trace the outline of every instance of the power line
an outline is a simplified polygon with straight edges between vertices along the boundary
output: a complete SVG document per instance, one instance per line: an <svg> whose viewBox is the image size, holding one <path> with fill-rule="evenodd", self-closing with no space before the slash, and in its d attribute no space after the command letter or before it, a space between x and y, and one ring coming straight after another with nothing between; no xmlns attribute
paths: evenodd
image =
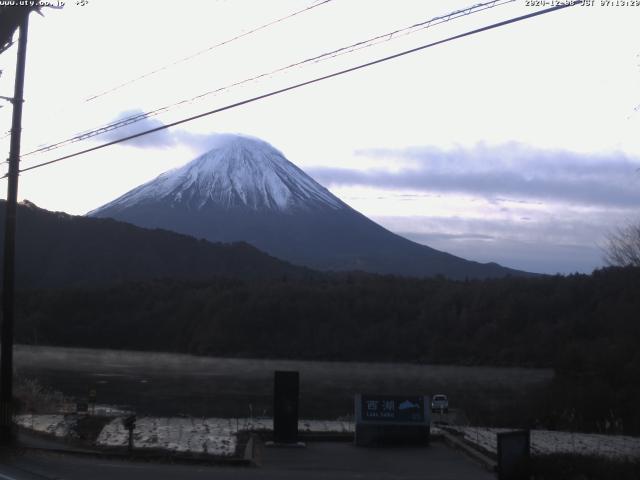
<svg viewBox="0 0 640 480"><path fill-rule="evenodd" d="M170 128L175 126L218 113L293 90L375 65L439 45L518 22L535 17L581 4L583 0L578 0L574 3L562 4L542 10L495 23L430 43L375 60L296 84L206 112L122 138L54 159L20 170L20 172L25 172L114 145L146 135ZM0 179L8 176L4 175Z"/></svg>
<svg viewBox="0 0 640 480"><path fill-rule="evenodd" d="M305 8L298 10L237 35L192 54L182 58L139 76L106 90L92 95L84 99L81 103L87 103L139 81L171 68L172 67L191 60L206 53L277 24L313 9L331 2L335 0L319 0ZM73 143L107 131L111 124L107 124L97 129L95 135L90 134L94 132L90 130L78 134L70 139L28 152L22 157L35 153L48 151L68 143ZM131 124L130 118L122 120L122 127ZM164 110L164 107L151 113L157 114ZM115 123L120 126L120 121Z"/></svg>
<svg viewBox="0 0 640 480"><path fill-rule="evenodd" d="M460 17L465 16L505 4L514 2L517 0L493 0L480 3L423 21L404 28L397 29L393 31L378 35L374 37L311 58L305 61L312 61L320 59L324 57L334 58L345 53L349 53L370 46L397 38L402 35L407 35Z"/></svg>
<svg viewBox="0 0 640 480"><path fill-rule="evenodd" d="M179 106L201 100L206 97L221 92L310 63L315 63L328 60L388 41L461 17L516 1L514 0L493 0L476 4L466 8L457 10L402 28L398 29L327 52L304 59L268 72L262 73L228 85L207 91L191 98L182 100L144 113L134 115L102 126L91 130L87 130L67 139L35 149L24 154L22 158L35 154L43 153L115 130L134 123L159 115Z"/></svg>
<svg viewBox="0 0 640 480"><path fill-rule="evenodd" d="M186 62L215 49L250 35L291 18L328 3L334 0L322 0L319 2L286 15L270 22L261 25L250 30L213 45L204 49L144 74L122 83L114 87L99 93L87 97L83 102L89 102L127 86L140 80L144 79L175 66Z"/></svg>
<svg viewBox="0 0 640 480"><path fill-rule="evenodd" d="M438 16L426 21L374 37L366 41L356 43L322 55L326 59L330 59L379 44L408 35L457 18L486 10L509 3L512 3L518 0L495 0L479 3L467 8L454 11L447 14Z"/></svg>

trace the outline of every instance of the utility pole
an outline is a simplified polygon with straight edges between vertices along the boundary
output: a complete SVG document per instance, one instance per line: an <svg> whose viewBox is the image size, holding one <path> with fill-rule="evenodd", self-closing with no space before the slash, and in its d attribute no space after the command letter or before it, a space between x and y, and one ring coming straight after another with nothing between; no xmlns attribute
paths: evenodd
<svg viewBox="0 0 640 480"><path fill-rule="evenodd" d="M14 95L12 102L13 106L9 161L7 200L5 207L5 230L2 298L2 315L0 365L0 444L11 444L14 438L13 417L13 347L14 325L15 259L15 241L17 201L23 97L29 12L25 12L19 27L19 37Z"/></svg>

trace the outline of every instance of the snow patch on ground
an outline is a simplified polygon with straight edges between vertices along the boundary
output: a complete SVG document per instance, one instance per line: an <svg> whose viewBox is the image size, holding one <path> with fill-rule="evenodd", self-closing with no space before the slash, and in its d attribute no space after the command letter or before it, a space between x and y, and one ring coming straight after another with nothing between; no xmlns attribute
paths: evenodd
<svg viewBox="0 0 640 480"><path fill-rule="evenodd" d="M207 454L218 456L230 456L234 454L237 446L236 429L229 419L222 419L166 418L142 417L137 420L133 435L134 449L159 449L180 452ZM122 423L122 419L115 419L104 427L96 442L98 446L117 447L128 445L128 432Z"/></svg>
<svg viewBox="0 0 640 480"><path fill-rule="evenodd" d="M143 417L138 419L133 433L134 439L134 448L161 449L180 452L203 453L220 456L234 455L237 444L236 434L241 431L273 431L273 420L269 418L191 418L169 417ZM354 424L348 421L299 420L299 432L328 433L354 433ZM109 447L120 447L128 445L128 432L124 427L121 419L115 419L105 426L97 440L97 445Z"/></svg>
<svg viewBox="0 0 640 480"><path fill-rule="evenodd" d="M618 435L590 434L545 430L531 430L531 455L540 455L566 453L624 459L640 459L640 437L634 437ZM497 433L514 430L512 429L465 427L447 427L464 435L465 440L489 452L497 453Z"/></svg>
<svg viewBox="0 0 640 480"><path fill-rule="evenodd" d="M219 456L229 456L234 454L237 444L236 434L241 431L272 431L274 421L270 418L199 418L163 417L142 417L137 420L133 434L134 448L160 449L180 452L203 453ZM330 433L351 433L355 430L353 423L347 421L299 420L299 432ZM98 445L108 447L122 447L128 445L128 433L121 421L118 417L104 427L97 440Z"/></svg>
<svg viewBox="0 0 640 480"><path fill-rule="evenodd" d="M53 414L49 415L41 414L36 415L32 414L24 414L14 416L15 423L20 426L37 432L49 434L60 438L67 437L71 434L72 428L75 423L74 419L68 416L60 414Z"/></svg>
<svg viewBox="0 0 640 480"><path fill-rule="evenodd" d="M269 418L216 418L162 417L139 417L136 421L133 433L134 449L143 449L163 450L183 453L206 454L216 456L231 456L235 454L238 445L237 434L242 431L265 432L273 430L273 420ZM19 415L15 417L16 423L22 427L61 438L71 436L77 419L77 415ZM353 421L348 419L330 420L322 420L300 419L298 427L300 433L354 433L355 427ZM109 447L124 447L128 445L129 434L122 421L122 417L116 417L103 428L96 441L96 446ZM431 434L441 433L437 427L431 426Z"/></svg>
<svg viewBox="0 0 640 480"><path fill-rule="evenodd" d="M301 419L298 423L298 430L302 433L353 433L355 428L353 422L340 420L315 420ZM240 430L251 431L269 431L273 430L273 420L270 418L242 418L237 420Z"/></svg>

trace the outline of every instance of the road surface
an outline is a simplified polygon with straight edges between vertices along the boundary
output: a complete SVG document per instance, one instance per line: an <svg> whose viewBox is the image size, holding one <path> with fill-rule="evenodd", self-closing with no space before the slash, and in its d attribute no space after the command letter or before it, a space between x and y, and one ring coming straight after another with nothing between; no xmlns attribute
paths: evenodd
<svg viewBox="0 0 640 480"><path fill-rule="evenodd" d="M494 480L495 476L460 453L439 442L433 442L429 447L373 449L355 447L349 443L310 442L305 449L264 448L260 467L220 466L115 460L98 457L35 451L9 452L0 453L0 480L103 480L112 479L123 480L134 479L139 480L164 479L197 480L202 479L239 480L302 479L306 480L327 479L356 479L487 480Z"/></svg>

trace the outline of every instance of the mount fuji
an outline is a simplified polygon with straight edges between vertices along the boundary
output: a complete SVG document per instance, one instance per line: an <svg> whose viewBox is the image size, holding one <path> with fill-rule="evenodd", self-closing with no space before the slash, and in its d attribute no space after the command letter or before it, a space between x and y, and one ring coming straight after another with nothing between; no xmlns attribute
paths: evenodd
<svg viewBox="0 0 640 480"><path fill-rule="evenodd" d="M455 279L496 277L528 274L492 263L485 264L466 260L411 241L390 232L350 207L285 158L283 154L269 144L256 138L240 135L223 134L215 136L213 148L184 166L168 171L88 214L94 217L109 217L147 228L161 228L216 242L245 241L278 258L321 270L357 270L378 273L414 276L431 276L439 274Z"/></svg>

